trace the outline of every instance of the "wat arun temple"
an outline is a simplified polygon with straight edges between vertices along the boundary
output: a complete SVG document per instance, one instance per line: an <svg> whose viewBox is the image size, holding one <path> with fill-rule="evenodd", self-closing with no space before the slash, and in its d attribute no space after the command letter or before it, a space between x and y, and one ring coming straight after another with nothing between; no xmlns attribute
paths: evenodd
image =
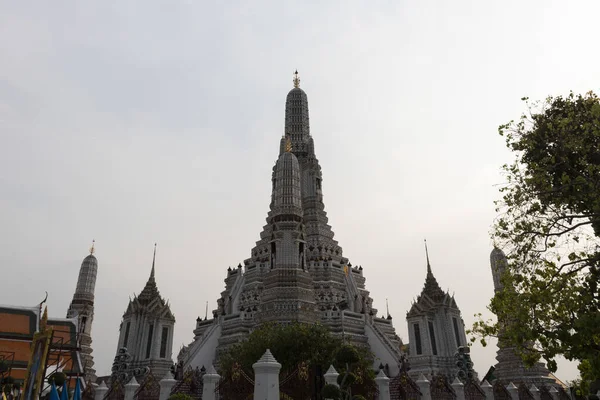
<svg viewBox="0 0 600 400"><path fill-rule="evenodd" d="M177 358L185 369L218 364L219 355L230 346L242 340L258 325L266 322L285 323L321 323L333 333L356 345L369 347L374 355L374 368L384 366L388 375L395 376L406 362L406 350L392 323L391 315L379 317L371 296L366 286L362 267L353 266L343 252L328 221L323 200L323 176L315 150L315 142L310 130L308 101L306 93L300 88L300 80L296 71L293 81L294 86L287 95L285 106L285 128L279 143L279 154L272 173L272 194L266 221L258 240L243 264L228 270L225 285L211 318L197 319L193 342L181 350ZM454 298L440 288L427 261L427 274L425 287L408 314L410 325L417 327L409 333L411 353L415 356L411 362L412 374L456 373L454 356L459 345L467 345L464 324Z"/></svg>

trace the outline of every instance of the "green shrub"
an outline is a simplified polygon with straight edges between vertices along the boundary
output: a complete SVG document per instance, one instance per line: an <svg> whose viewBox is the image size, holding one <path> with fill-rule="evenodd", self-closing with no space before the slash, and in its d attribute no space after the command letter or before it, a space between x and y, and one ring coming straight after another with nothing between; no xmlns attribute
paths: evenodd
<svg viewBox="0 0 600 400"><path fill-rule="evenodd" d="M336 386L332 384L327 384L322 390L322 394L323 398L328 399L339 400L341 397L341 393L340 389Z"/></svg>
<svg viewBox="0 0 600 400"><path fill-rule="evenodd" d="M176 394L172 394L168 399L169 400L192 400L194 399L190 396L186 394L182 393L174 393Z"/></svg>

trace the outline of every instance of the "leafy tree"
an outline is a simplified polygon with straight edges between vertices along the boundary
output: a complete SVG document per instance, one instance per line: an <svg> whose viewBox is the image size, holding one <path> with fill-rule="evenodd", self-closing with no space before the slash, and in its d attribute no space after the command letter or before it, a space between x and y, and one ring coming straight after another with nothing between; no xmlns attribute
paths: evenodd
<svg viewBox="0 0 600 400"><path fill-rule="evenodd" d="M231 347L225 354L221 355L220 362L221 375L226 377L233 369L234 364L238 364L242 369L248 372L252 371L252 365L269 349L277 361L282 364L282 371L293 371L299 364L303 362L312 367L320 367L322 372L326 371L333 364L343 378L348 370L349 376L343 386L370 386L374 384L374 374L371 363L372 356L368 349L355 347L345 343L341 338L332 336L327 328L319 324L307 324L295 323L293 324L264 324L253 331L245 341Z"/></svg>
<svg viewBox="0 0 600 400"><path fill-rule="evenodd" d="M593 92L582 95L548 97L544 103L531 103L524 97L528 110L519 120L500 126L499 133L506 138L506 146L517 155L514 163L502 166L508 182L501 188L502 200L496 203L499 214L492 233L495 243L507 253L508 265L503 278L504 290L496 293L488 308L497 315L498 322L478 320L471 331L485 343L485 337L501 334L501 339L515 347L527 365L532 365L542 357L546 359L550 370L556 371L556 356L561 355L584 364L588 379L600 379L600 296L598 288L600 273L600 101Z"/></svg>

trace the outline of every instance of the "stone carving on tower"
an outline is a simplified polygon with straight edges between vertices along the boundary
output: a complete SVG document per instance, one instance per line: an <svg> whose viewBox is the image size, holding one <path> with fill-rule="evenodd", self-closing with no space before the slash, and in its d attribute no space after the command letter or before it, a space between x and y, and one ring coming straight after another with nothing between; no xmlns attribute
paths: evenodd
<svg viewBox="0 0 600 400"><path fill-rule="evenodd" d="M328 327L333 334L338 335L355 344L370 346L376 357L374 366L387 365L392 374L397 374L401 360L401 341L395 332L391 318L378 318L363 276L363 268L352 265L343 253L329 224L323 200L323 178L310 130L307 94L299 87L300 80L296 71L294 75L294 87L287 95L285 106L285 128L279 144L279 155L271 173L272 195L268 214L259 239L251 251L250 257L233 269L228 269L225 285L211 319L197 319L194 340L180 356L186 367L200 367L218 363L218 354L245 337L257 325L266 322L295 322L312 323L319 322Z"/></svg>
<svg viewBox="0 0 600 400"><path fill-rule="evenodd" d="M81 360L84 371L86 382L95 382L96 378L94 366L94 362L92 354L93 350L91 346L92 342L91 333L94 314L94 296L98 265L97 259L94 255L94 244L93 242L89 255L84 258L80 268L76 289L74 295L67 312L67 318L77 318L78 339L81 349Z"/></svg>
<svg viewBox="0 0 600 400"><path fill-rule="evenodd" d="M151 271L149 279L140 294L131 299L123 316L117 347L117 358L127 354L127 371L119 371L120 374L131 374L138 376L150 372L156 377L161 378L165 376L173 364L172 359L172 347L175 319L168 303L161 296L157 287L155 276L156 246L155 244Z"/></svg>
<svg viewBox="0 0 600 400"><path fill-rule="evenodd" d="M516 385L523 383L528 387L532 384L539 388L544 385L550 385L554 386L557 384L556 379L552 377L550 372L543 363L537 363L530 368L526 368L520 356L515 352L515 348L508 345L502 338L502 330L500 330L498 341L498 349L496 359L498 362L494 367L493 376L502 382L512 382ZM495 292L503 291L504 287L502 280L502 276L506 270L508 263L506 256L501 249L494 247L490 255L490 262L492 273Z"/></svg>
<svg viewBox="0 0 600 400"><path fill-rule="evenodd" d="M436 375L443 375L453 380L459 372L455 357L459 347L467 345L467 341L464 324L461 313L453 296L442 290L432 272L426 244L427 271L425 283L421 293L411 307L406 316L409 333L409 361L411 368L408 374L416 380L421 373L429 379Z"/></svg>

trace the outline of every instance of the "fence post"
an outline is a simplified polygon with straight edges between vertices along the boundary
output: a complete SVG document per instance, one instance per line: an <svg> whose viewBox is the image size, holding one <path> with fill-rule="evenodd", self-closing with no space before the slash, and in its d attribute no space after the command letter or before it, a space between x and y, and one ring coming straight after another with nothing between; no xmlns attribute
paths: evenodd
<svg viewBox="0 0 600 400"><path fill-rule="evenodd" d="M541 395L539 390L533 383L529 389L529 390L535 400L539 400L541 399Z"/></svg>
<svg viewBox="0 0 600 400"><path fill-rule="evenodd" d="M457 400L465 400L465 396L464 385L458 378L455 378L451 385L455 392Z"/></svg>
<svg viewBox="0 0 600 400"><path fill-rule="evenodd" d="M134 399L136 390L139 388L140 384L136 381L135 377L132 376L131 380L125 385L124 389L124 400L132 400Z"/></svg>
<svg viewBox="0 0 600 400"><path fill-rule="evenodd" d="M494 400L493 389L492 385L486 380L484 380L480 385L485 394L486 398L486 399L493 400Z"/></svg>
<svg viewBox="0 0 600 400"><path fill-rule="evenodd" d="M95 389L95 400L103 400L108 390L108 388L105 382L103 380Z"/></svg>
<svg viewBox="0 0 600 400"><path fill-rule="evenodd" d="M423 374L420 374L416 383L419 387L420 391L422 395L420 400L432 400L431 396L431 392L430 383L425 377Z"/></svg>
<svg viewBox="0 0 600 400"><path fill-rule="evenodd" d="M378 400L390 400L390 396L389 383L390 379L386 376L383 370L380 370L379 373L375 379L376 382L378 387L379 393Z"/></svg>
<svg viewBox="0 0 600 400"><path fill-rule="evenodd" d="M515 400L519 400L518 388L515 386L513 382L510 382L507 386L506 388L510 394L512 399Z"/></svg>
<svg viewBox="0 0 600 400"><path fill-rule="evenodd" d="M203 389L202 400L215 400L216 398L215 390L218 383L221 377L217 373L214 367L212 364L208 371L203 377Z"/></svg>
<svg viewBox="0 0 600 400"><path fill-rule="evenodd" d="M172 388L176 383L177 382L174 378L171 372L167 372L167 373L163 379L159 382L160 386L160 391L159 400L166 400L170 397Z"/></svg>
<svg viewBox="0 0 600 400"><path fill-rule="evenodd" d="M281 364L276 361L268 348L263 355L253 366L255 374L254 399L265 400L280 400L279 383L279 373L281 369Z"/></svg>
<svg viewBox="0 0 600 400"><path fill-rule="evenodd" d="M339 374L336 370L332 364L324 375L324 378L326 382L326 384L330 384L339 387L337 380Z"/></svg>

